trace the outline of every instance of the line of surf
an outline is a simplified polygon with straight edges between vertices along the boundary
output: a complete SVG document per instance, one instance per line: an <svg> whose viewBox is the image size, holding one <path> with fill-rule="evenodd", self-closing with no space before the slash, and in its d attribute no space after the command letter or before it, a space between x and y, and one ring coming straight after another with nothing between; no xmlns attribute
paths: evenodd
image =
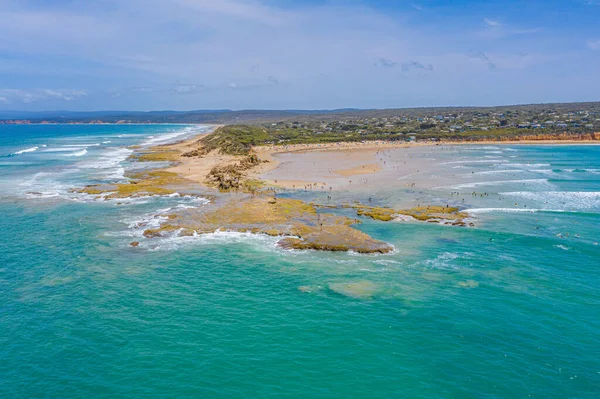
<svg viewBox="0 0 600 399"><path fill-rule="evenodd" d="M541 184L550 185L548 179L523 179L521 180L508 180L488 181L476 182L459 184L455 185L434 187L433 189L455 189L474 188L482 186L495 186L509 184L522 184L526 185L533 184Z"/></svg>
<svg viewBox="0 0 600 399"><path fill-rule="evenodd" d="M473 208L469 209L465 209L464 212L471 214L488 213L496 213L494 212L503 213L536 213L540 212L553 213L565 213L570 211L551 209L539 209L533 208L529 209L525 208Z"/></svg>
<svg viewBox="0 0 600 399"><path fill-rule="evenodd" d="M23 154L37 151L40 148L36 146L34 147L33 147L25 149L18 151L17 151L10 155L19 155Z"/></svg>

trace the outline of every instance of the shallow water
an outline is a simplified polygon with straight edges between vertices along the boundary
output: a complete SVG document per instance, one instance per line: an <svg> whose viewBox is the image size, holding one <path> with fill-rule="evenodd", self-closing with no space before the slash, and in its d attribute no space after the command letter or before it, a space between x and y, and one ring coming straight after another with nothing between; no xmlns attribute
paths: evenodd
<svg viewBox="0 0 600 399"><path fill-rule="evenodd" d="M98 201L68 191L83 184L122 180L122 170L137 166L125 161L125 147L154 139L177 140L195 132L183 126L0 126L0 187L3 234L0 239L0 397L267 397L490 397L596 398L600 384L600 262L600 146L508 146L417 149L412 156L428 158L440 183L406 188L405 181L356 191L336 190L334 201L355 200L394 206L433 202L454 204L473 211L475 229L412 223L383 223L365 220L360 229L395 246L394 254L368 255L286 251L276 248L276 238L224 232L202 237L143 240L143 223L157 223L156 214L171 207L202 207L203 200L182 197L142 199L121 203ZM326 193L308 191L286 195L326 202ZM476 188L458 189L438 188L480 182ZM142 241L139 249L127 246L133 240ZM390 151L388 165L399 157ZM38 150L11 155L34 147Z"/></svg>

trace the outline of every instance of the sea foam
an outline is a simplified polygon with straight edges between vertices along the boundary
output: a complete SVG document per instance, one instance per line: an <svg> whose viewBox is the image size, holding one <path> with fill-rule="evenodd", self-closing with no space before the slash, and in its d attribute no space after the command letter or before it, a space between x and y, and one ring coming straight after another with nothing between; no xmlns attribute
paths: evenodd
<svg viewBox="0 0 600 399"><path fill-rule="evenodd" d="M259 246L262 251L277 252L291 252L277 247L277 242L282 238L259 234L234 232L230 231L217 231L213 233L203 234L198 234L191 236L178 236L176 232L170 236L146 241L141 244L142 247L149 246L150 251L172 251L184 247L192 245L211 245L246 244Z"/></svg>
<svg viewBox="0 0 600 399"><path fill-rule="evenodd" d="M547 209L543 209L511 208L473 208L471 209L466 209L463 211L469 214L490 213L498 212L503 213L527 213L548 212L553 212L562 213L566 211L560 210Z"/></svg>
<svg viewBox="0 0 600 399"><path fill-rule="evenodd" d="M585 210L600 209L600 192L578 192L556 191L534 192L523 191L519 192L508 192L500 193L501 195L509 197L516 197L550 205L547 207L554 209L577 210Z"/></svg>
<svg viewBox="0 0 600 399"><path fill-rule="evenodd" d="M113 180L119 180L124 178L125 170L121 164L124 161L134 152L126 148L118 147L108 149L100 153L100 155L96 158L77 163L76 166L81 169L93 169L98 171L99 178L100 177Z"/></svg>
<svg viewBox="0 0 600 399"><path fill-rule="evenodd" d="M147 140L140 144L145 147L150 146L161 144L164 144L180 140L188 136L191 136L200 133L204 131L204 126L188 126L179 131L170 133L153 135L147 137Z"/></svg>
<svg viewBox="0 0 600 399"><path fill-rule="evenodd" d="M71 157L80 157L85 155L89 152L85 148L79 151L73 152L69 154L65 154L64 156Z"/></svg>
<svg viewBox="0 0 600 399"><path fill-rule="evenodd" d="M457 189L474 188L482 186L496 186L510 184L536 185L554 186L546 179L524 179L520 180L508 180L490 181L486 181L467 183L460 184L448 186L443 186L433 188L435 189Z"/></svg>
<svg viewBox="0 0 600 399"><path fill-rule="evenodd" d="M40 148L36 146L37 147L32 147L27 149L21 150L14 153L11 155L20 155L26 153L34 152L38 150Z"/></svg>
<svg viewBox="0 0 600 399"><path fill-rule="evenodd" d="M490 159L484 160L478 159L480 160L467 160L453 161L442 163L445 164L470 164L485 163L489 164L494 163L506 163L509 161L502 159Z"/></svg>

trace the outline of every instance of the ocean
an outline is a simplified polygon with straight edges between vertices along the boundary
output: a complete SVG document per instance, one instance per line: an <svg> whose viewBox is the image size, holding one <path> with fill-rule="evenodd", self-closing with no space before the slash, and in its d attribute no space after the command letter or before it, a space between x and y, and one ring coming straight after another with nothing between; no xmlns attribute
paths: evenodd
<svg viewBox="0 0 600 399"><path fill-rule="evenodd" d="M378 222L366 219L358 228L396 248L387 255L287 251L276 247L276 238L228 232L196 237L145 240L141 232L161 220L160 214L177 207L201 208L207 199L177 196L105 201L71 191L84 185L125 181L127 170L161 165L141 165L127 161L132 145L149 146L183 139L209 130L208 126L158 125L0 125L0 398L258 397L383 398L598 398L600 392L600 146L548 145L477 145L389 150L381 154L388 167L382 174L389 184L365 180L362 189L341 188L334 193L336 201L356 199L389 206L435 203L455 205L470 211L475 228L462 228L415 222ZM324 202L329 193L286 192L286 196ZM415 171L399 170L400 161L428 166ZM417 173L421 175L416 188L409 184ZM142 242L136 249L128 245L134 240Z"/></svg>

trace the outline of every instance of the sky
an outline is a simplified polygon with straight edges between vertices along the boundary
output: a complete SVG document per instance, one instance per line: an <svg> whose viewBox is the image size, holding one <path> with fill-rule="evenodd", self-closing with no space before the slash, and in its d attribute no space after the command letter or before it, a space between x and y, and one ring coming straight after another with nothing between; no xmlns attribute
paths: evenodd
<svg viewBox="0 0 600 399"><path fill-rule="evenodd" d="M155 110L391 108L433 106L478 106L600 100L600 0L479 0L93 0L0 0L0 110Z"/></svg>

